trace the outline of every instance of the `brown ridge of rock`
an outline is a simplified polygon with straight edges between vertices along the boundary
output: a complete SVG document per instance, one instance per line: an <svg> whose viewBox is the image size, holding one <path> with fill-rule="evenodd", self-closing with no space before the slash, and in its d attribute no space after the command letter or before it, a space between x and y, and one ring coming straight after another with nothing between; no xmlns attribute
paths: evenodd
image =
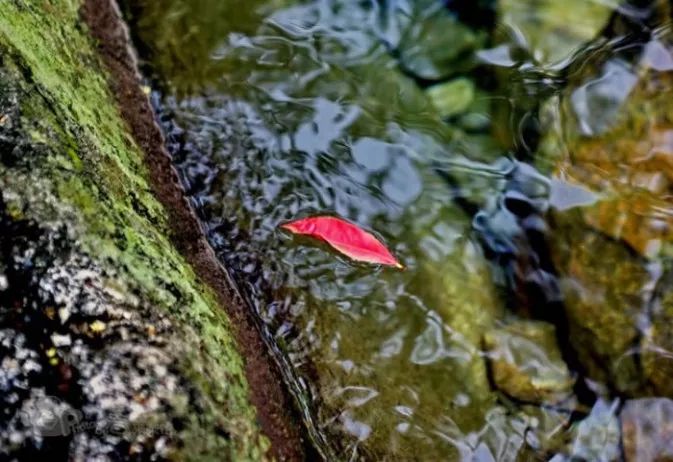
<svg viewBox="0 0 673 462"><path fill-rule="evenodd" d="M154 113L147 95L143 93L137 63L131 47L128 32L114 0L85 0L80 13L97 43L99 53L111 77L110 88L118 104L121 115L128 125L135 140L144 152L154 194L167 211L171 225L171 240L194 269L199 278L214 291L221 305L231 319L238 346L245 361L245 373L250 386L251 400L256 408L263 432L270 439L272 455L278 460L297 461L306 459L308 444L295 414L292 400L284 386L279 367L263 338L254 315L236 288L226 269L222 266L209 244L182 187L165 146L163 135L154 118Z"/></svg>

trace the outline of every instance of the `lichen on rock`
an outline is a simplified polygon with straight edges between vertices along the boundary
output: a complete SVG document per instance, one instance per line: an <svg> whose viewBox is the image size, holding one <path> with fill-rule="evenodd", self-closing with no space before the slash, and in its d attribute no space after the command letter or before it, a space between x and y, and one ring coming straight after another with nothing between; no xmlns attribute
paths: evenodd
<svg viewBox="0 0 673 462"><path fill-rule="evenodd" d="M0 268L0 457L12 460L49 457L58 460L116 460L128 458L223 460L260 460L269 449L249 400L242 359L237 351L228 320L211 291L202 284L168 240L166 213L151 194L142 154L128 133L108 90L106 76L78 15L79 1L70 0L39 2L5 1L0 14Z"/></svg>

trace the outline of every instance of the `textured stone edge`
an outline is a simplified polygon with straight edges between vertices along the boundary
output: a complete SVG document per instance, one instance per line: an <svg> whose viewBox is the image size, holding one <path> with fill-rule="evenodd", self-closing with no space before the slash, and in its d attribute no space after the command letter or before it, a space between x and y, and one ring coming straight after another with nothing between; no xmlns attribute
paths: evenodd
<svg viewBox="0 0 673 462"><path fill-rule="evenodd" d="M2 165L1 184L4 200L24 218L52 227L65 226L71 246L105 268L145 304L174 321L170 347L185 346L186 352L169 351L184 379L192 383L191 393L201 395L203 415L192 415L180 438L185 446L178 458L218 458L241 460L260 460L268 450L267 435L271 442L271 454L282 460L298 460L303 457L300 431L290 415L291 405L253 319L211 251L177 181L146 96L142 92L123 27L111 1L88 1L82 11L100 46L97 55L81 21L79 0L56 0L49 2L10 0L0 12L0 61L23 94L21 119L27 120L31 146L43 146L49 155L21 160L19 167ZM121 108L122 121L115 103L125 102L138 104ZM203 446L203 452L190 452L190 442ZM218 426L226 426L224 437L215 431ZM24 185L16 181L22 168ZM108 74L99 63L102 55ZM179 342L181 334L186 337L182 346ZM127 125L134 136L128 136Z"/></svg>

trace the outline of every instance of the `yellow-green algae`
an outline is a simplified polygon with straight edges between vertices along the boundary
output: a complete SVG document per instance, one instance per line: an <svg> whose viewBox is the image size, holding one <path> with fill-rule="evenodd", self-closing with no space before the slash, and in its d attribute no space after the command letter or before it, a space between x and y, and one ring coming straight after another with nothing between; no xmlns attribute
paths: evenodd
<svg viewBox="0 0 673 462"><path fill-rule="evenodd" d="M226 316L218 306L211 291L198 282L192 270L169 242L165 211L151 194L141 152L131 138L118 113L107 86L105 74L79 17L80 2L74 0L32 1L11 0L3 2L0 12L0 55L7 75L21 91L22 124L30 127L31 141L45 143L49 154L30 159L31 169L24 178L4 166L0 172L0 180L5 198L18 197L34 220L40 221L44 210L74 210L68 230L82 247L101 265L112 267L138 291L136 295L167 311L185 333L194 337L184 344L183 362L177 366L209 403L202 415L195 415L181 436L185 444L183 450L190 458L246 460L261 460L268 449L268 443L257 424L255 411L248 400L248 387ZM213 423L225 427L232 437L222 437L208 431ZM46 199L56 204L40 204Z"/></svg>

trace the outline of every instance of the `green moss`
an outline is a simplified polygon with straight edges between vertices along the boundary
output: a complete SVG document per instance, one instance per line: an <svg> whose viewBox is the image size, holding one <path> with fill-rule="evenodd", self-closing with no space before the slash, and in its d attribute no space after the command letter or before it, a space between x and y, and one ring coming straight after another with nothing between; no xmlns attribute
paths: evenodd
<svg viewBox="0 0 673 462"><path fill-rule="evenodd" d="M43 221L48 217L40 211L57 210L57 219L65 219L69 231L88 253L100 263L112 269L138 291L140 297L167 311L187 335L193 335L197 349L185 351L181 370L210 404L203 415L195 415L184 436L186 453L199 446L195 453L206 459L216 459L225 454L236 460L260 460L269 445L257 426L255 412L248 400L248 389L241 359L231 334L229 321L216 302L213 294L197 281L195 274L167 239L166 214L151 193L141 152L129 135L109 93L104 73L78 15L79 2L73 0L31 1L11 0L3 3L0 13L0 45L5 71L21 94L21 117L33 144L44 146L44 150L32 150L19 167L2 168L3 194L19 197L34 220ZM225 427L231 438L219 436L203 430L216 423ZM28 178L24 187L13 179L22 165ZM58 202L47 207L40 203L47 193Z"/></svg>

